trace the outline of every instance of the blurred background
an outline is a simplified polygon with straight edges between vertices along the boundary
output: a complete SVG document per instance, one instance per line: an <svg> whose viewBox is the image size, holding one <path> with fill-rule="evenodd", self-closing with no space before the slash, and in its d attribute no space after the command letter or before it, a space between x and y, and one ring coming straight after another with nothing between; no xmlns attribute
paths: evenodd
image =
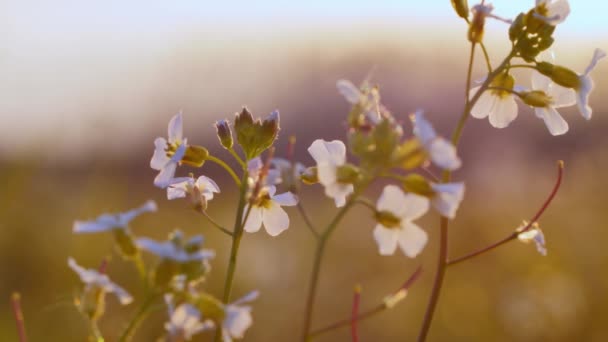
<svg viewBox="0 0 608 342"><path fill-rule="evenodd" d="M216 119L229 118L245 104L258 117L278 108L283 121L276 154L284 155L289 134L298 136L296 158L309 165L313 162L305 150L315 138L344 139L348 105L335 89L336 79L347 78L357 83L368 77L380 86L384 104L404 123L409 112L422 107L441 133L448 136L462 110L468 48L465 25L454 13L448 1L308 1L304 2L120 1L1 1L0 5L0 299L0 341L16 341L16 333L8 302L11 291L21 291L28 332L32 341L84 341L88 329L72 304L80 283L65 261L72 255L85 267L96 267L105 256L113 256L108 271L111 277L134 294L141 293L134 270L115 254L109 234L72 236L72 221L133 208L151 198L159 202L159 213L141 216L133 224L134 233L161 239L173 228L206 235L206 246L218 251L207 287L211 293L221 294L230 243L180 201L167 202L164 192L151 184L156 172L148 168L155 136L165 136L168 119L181 109L184 113L185 133L191 143L207 146L212 153L230 160L218 144L212 124ZM607 221L608 65L604 60L592 74L597 86L591 97L595 117L587 122L572 108L561 111L571 126L567 135L553 138L529 108L520 107L519 118L504 130L493 129L486 120L469 119L461 145L464 166L454 177L467 183L467 193L458 217L451 226L450 255L458 256L500 239L535 213L551 189L556 175L556 159L566 161L565 181L556 199L541 220L549 250L547 258L539 255L532 246L514 242L480 258L450 268L429 337L429 341L542 341L608 341L608 297ZM415 339L433 279L437 249L438 217L429 214L419 222L430 234L429 246L418 259L408 259L398 252L392 257L380 257L371 234L375 223L367 210L354 210L332 237L322 272L313 327L320 327L350 315L353 285L362 284L362 309L375 306L422 264L425 272L403 303L360 324L361 341L399 341ZM299 335L314 241L294 209L291 228L275 239L263 233L244 236L236 281L235 298L255 288L262 292L253 309L255 325L247 332L245 341L292 341ZM582 73L597 46L608 50L608 25L604 18L608 4L590 0L571 1L572 14L556 29L554 47L559 63ZM236 191L229 178L215 165L205 165L201 172L217 180L223 192L208 207L216 220L227 224L232 221ZM138 303L122 308L112 299L100 326L109 341L115 340ZM318 225L328 221L335 210L318 185L303 191L302 200ZM498 64L509 48L506 24L488 19L486 41L493 63ZM166 312L160 309L145 322L135 340L149 342L162 334ZM495 0L495 13L509 19L533 6L532 0ZM349 341L348 328L321 336L317 341ZM482 55L477 55L476 79L483 77ZM368 195L376 199L383 184L377 184ZM519 83L528 85L528 73L520 73ZM201 334L194 340L209 341L211 334Z"/></svg>

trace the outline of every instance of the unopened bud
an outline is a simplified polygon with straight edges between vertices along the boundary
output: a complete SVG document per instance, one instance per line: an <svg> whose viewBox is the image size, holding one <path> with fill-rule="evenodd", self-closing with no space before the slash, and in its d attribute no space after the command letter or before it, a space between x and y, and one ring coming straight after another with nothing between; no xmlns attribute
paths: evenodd
<svg viewBox="0 0 608 342"><path fill-rule="evenodd" d="M433 196L435 193L427 179L421 175L413 173L406 176L403 181L403 185L405 189L409 192L417 194L422 196L429 197Z"/></svg>
<svg viewBox="0 0 608 342"><path fill-rule="evenodd" d="M252 125L254 120L252 115L245 106L240 113L237 113L235 117L235 122L234 126L237 131L245 127L245 126L249 126Z"/></svg>
<svg viewBox="0 0 608 342"><path fill-rule="evenodd" d="M468 40L473 43L481 43L483 39L484 34L485 22L487 15L493 10L493 6L491 5L478 4L473 7L473 17L471 22L469 26L468 35Z"/></svg>
<svg viewBox="0 0 608 342"><path fill-rule="evenodd" d="M536 68L540 73L548 77L557 84L567 88L578 89L580 88L581 84L579 77L575 72L565 67L560 66L556 65L546 62L540 62L536 64Z"/></svg>
<svg viewBox="0 0 608 342"><path fill-rule="evenodd" d="M220 120L215 123L218 138L222 146L227 149L231 149L233 146L233 141L232 132L228 120Z"/></svg>
<svg viewBox="0 0 608 342"><path fill-rule="evenodd" d="M553 102L551 97L547 95L544 91L534 90L535 91L523 92L519 94L519 95L523 102L528 105L534 107L540 107L542 108L550 106Z"/></svg>
<svg viewBox="0 0 608 342"><path fill-rule="evenodd" d="M360 177L360 173L359 169L355 166L351 164L345 164L338 167L336 171L336 177L338 182L343 183L354 183L358 181Z"/></svg>
<svg viewBox="0 0 608 342"><path fill-rule="evenodd" d="M451 0L451 3L458 16L467 20L469 11L468 5L468 1L466 0Z"/></svg>
<svg viewBox="0 0 608 342"><path fill-rule="evenodd" d="M201 146L189 145L186 150L185 154L181 161L183 163L195 167L202 167L202 166L209 156L209 153L207 149Z"/></svg>
<svg viewBox="0 0 608 342"><path fill-rule="evenodd" d="M317 167L308 167L300 176L300 178L304 184L310 185L315 184L319 182L318 176L318 172Z"/></svg>

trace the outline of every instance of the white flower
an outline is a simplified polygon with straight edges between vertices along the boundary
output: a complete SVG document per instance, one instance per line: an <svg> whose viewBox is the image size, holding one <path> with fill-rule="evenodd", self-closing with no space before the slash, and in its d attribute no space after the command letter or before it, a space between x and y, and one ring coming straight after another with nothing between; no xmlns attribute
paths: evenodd
<svg viewBox="0 0 608 342"><path fill-rule="evenodd" d="M592 113L592 109L589 105L589 96L594 87L594 83L589 74L595 67L598 61L606 56L606 52L600 49L595 49L592 59L582 75L579 75L579 79L580 85L578 89L575 89L577 94L577 104L580 112L583 117L588 120L591 119Z"/></svg>
<svg viewBox="0 0 608 342"><path fill-rule="evenodd" d="M456 149L453 144L444 138L437 135L436 132L428 120L426 119L422 110L418 110L411 118L414 127L413 131L415 135L421 143L429 155L431 161L442 169L451 170L458 169L461 165L461 161L457 155Z"/></svg>
<svg viewBox="0 0 608 342"><path fill-rule="evenodd" d="M380 95L376 87L370 89L364 93L350 81L341 79L337 81L336 85L338 90L351 105L359 105L366 118L373 124L377 124L380 120L382 111L386 111L380 103Z"/></svg>
<svg viewBox="0 0 608 342"><path fill-rule="evenodd" d="M86 285L85 292L93 291L98 289L108 293L114 293L117 297L122 305L130 304L133 300L132 296L121 287L112 282L107 275L101 273L93 269L86 269L78 265L73 258L68 258L68 266L77 273L81 280Z"/></svg>
<svg viewBox="0 0 608 342"><path fill-rule="evenodd" d="M545 107L534 107L535 113L538 118L543 119L550 133L555 136L564 134L568 131L569 127L567 123L556 109L558 108L571 106L576 103L576 97L575 93L572 89L566 88L554 83L547 77L535 71L532 76L532 89L536 91L543 91L548 97L549 104Z"/></svg>
<svg viewBox="0 0 608 342"><path fill-rule="evenodd" d="M201 321L201 314L197 308L188 303L184 303L174 308L171 293L164 296L167 305L170 319L165 324L165 329L167 330L169 337L178 340L182 339L189 340L196 334L214 327L213 321L209 320Z"/></svg>
<svg viewBox="0 0 608 342"><path fill-rule="evenodd" d="M464 196L464 183L461 182L457 183L445 183L443 184L431 183L431 187L435 193L431 199L431 203L440 214L451 219L454 218L461 202Z"/></svg>
<svg viewBox="0 0 608 342"><path fill-rule="evenodd" d="M243 306L244 303L253 301L258 297L259 293L258 291L253 291L240 299L224 307L225 317L222 323L222 330L223 342L231 342L235 339L243 338L245 332L252 324L253 320L251 314L252 307L248 306Z"/></svg>
<svg viewBox="0 0 608 342"><path fill-rule="evenodd" d="M489 121L492 126L496 128L506 128L517 116L518 110L514 95L510 92L505 90L492 89L485 90L471 110L471 115L478 119L483 119L489 116ZM500 75L490 84L492 86L509 89L513 89L513 78L508 75ZM470 97L473 98L481 86L470 89Z"/></svg>
<svg viewBox="0 0 608 342"><path fill-rule="evenodd" d="M114 229L127 229L129 223L135 218L145 212L155 212L157 208L156 202L149 200L140 207L123 213L111 214L102 214L94 220L88 221L76 221L73 226L73 233L93 233L113 230Z"/></svg>
<svg viewBox="0 0 608 342"><path fill-rule="evenodd" d="M168 139L160 137L156 138L154 142L155 148L153 156L150 162L150 168L160 171L154 180L154 185L161 188L166 188L169 184L170 180L174 177L177 166L186 153L187 145L187 139L183 138L183 128L182 113L180 112L171 119L168 126Z"/></svg>
<svg viewBox="0 0 608 342"><path fill-rule="evenodd" d="M288 228L290 221L288 215L281 206L296 206L298 200L296 196L290 192L286 192L275 196L276 186L269 186L262 188L254 203L246 205L244 212L249 211L249 215L246 219L244 226L244 230L251 233L259 231L263 224L268 234L275 237Z"/></svg>
<svg viewBox="0 0 608 342"><path fill-rule="evenodd" d="M196 235L184 243L183 240L183 235L179 230L172 233L171 240L160 242L147 238L138 238L136 242L138 247L162 258L171 260L176 262L183 263L193 261L205 261L215 257L215 253L213 250L205 249L200 249L204 239L202 235Z"/></svg>
<svg viewBox="0 0 608 342"><path fill-rule="evenodd" d="M536 246L537 250L541 255L546 256L547 254L547 250L545 246L545 240L544 235L538 224L539 223L534 223L531 228L525 231L522 231L528 224L525 220L522 225L515 230L518 232L517 238L522 242L527 243L534 242Z"/></svg>
<svg viewBox="0 0 608 342"><path fill-rule="evenodd" d="M212 200L214 197L214 193L219 193L220 190L217 184L211 179L205 176L199 176L196 180L192 177L183 177L175 178L169 182L171 183L167 188L167 198L170 200L181 198L189 197L194 205L202 205L204 209L208 201Z"/></svg>
<svg viewBox="0 0 608 342"><path fill-rule="evenodd" d="M568 0L536 0L536 6L534 10L534 16L544 21L548 24L554 26L561 23L566 20L570 12Z"/></svg>
<svg viewBox="0 0 608 342"><path fill-rule="evenodd" d="M412 258L418 255L422 250L426 244L428 239L426 232L416 225L412 221L424 215L429 210L429 201L427 198L413 194L404 194L400 188L394 185L388 185L384 189L377 203L377 212L376 216L379 221L374 230L373 234L379 248L380 255L393 255L398 245L405 255Z"/></svg>
<svg viewBox="0 0 608 342"><path fill-rule="evenodd" d="M353 184L340 182L337 178L337 174L338 168L346 163L346 148L343 142L336 140L329 142L320 139L316 139L307 150L316 162L319 181L325 188L325 193L328 197L333 198L337 207L341 207L345 205L347 196L351 194L354 190Z"/></svg>

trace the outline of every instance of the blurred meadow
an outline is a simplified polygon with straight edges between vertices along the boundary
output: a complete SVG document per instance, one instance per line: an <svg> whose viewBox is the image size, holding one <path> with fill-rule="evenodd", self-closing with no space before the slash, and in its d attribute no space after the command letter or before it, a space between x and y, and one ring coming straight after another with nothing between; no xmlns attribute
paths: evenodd
<svg viewBox="0 0 608 342"><path fill-rule="evenodd" d="M296 158L308 166L314 163L305 150L315 138L344 139L349 104L336 91L335 81L345 77L357 83L368 77L380 86L384 104L402 121L409 134L408 114L421 107L443 135L449 135L462 110L468 48L465 25L454 13L448 1L315 1L283 3L275 1L221 3L208 1L147 2L7 1L0 3L0 304L0 341L15 341L17 337L8 299L13 290L22 292L27 331L32 341L84 341L88 328L72 304L80 282L65 262L70 255L85 267L96 267L105 256L112 256L107 273L133 294L142 293L134 271L115 253L110 234L72 235L72 221L134 208L148 199L157 200L160 212L139 217L133 224L134 233L161 239L173 228L206 235L205 247L218 251L206 288L219 296L223 285L230 242L181 201L167 201L165 192L152 185L155 172L149 167L154 137L166 135L166 122L182 109L188 142L206 146L215 155L231 159L219 145L212 125L217 119L229 118L245 104L257 117L279 108L282 128L277 145L277 156L284 156L289 135L297 135ZM458 256L500 239L535 213L555 183L557 159L566 164L563 187L540 221L547 240L548 256L542 258L531 245L513 242L481 257L449 269L428 340L434 341L608 341L608 252L604 243L608 238L608 63L604 60L592 74L597 87L591 97L594 118L587 122L572 107L563 111L571 130L564 136L552 137L533 111L520 105L519 118L506 129L496 130L485 120L469 119L459 150L465 166L454 175L468 185L464 203L450 229L450 256ZM313 327L319 327L350 316L353 285L362 284L362 308L373 307L398 286L421 264L425 271L406 299L395 308L360 323L361 341L402 341L415 339L431 287L437 253L438 217L432 213L419 222L430 234L430 243L421 256L409 260L399 252L389 257L379 256L371 233L375 223L368 210L353 211L333 235L323 267ZM288 209L292 222L289 230L274 239L263 233L245 235L236 278L235 299L255 288L262 294L253 305L254 323L244 341L292 341L299 336L314 242L295 209ZM560 63L582 72L596 47L608 49L607 3L589 0L571 1L572 14L556 31L554 49ZM223 192L210 203L209 212L220 222L232 222L237 190L220 168L207 163L200 172L216 180ZM301 199L317 223L327 222L336 210L319 185L305 187ZM123 307L112 298L100 328L113 342L138 303ZM486 40L493 63L501 61L509 47L507 25L489 19ZM134 340L151 341L162 334L167 311L161 307L144 324ZM529 9L534 1L495 0L495 12L507 18ZM316 341L349 341L347 328L320 336ZM483 59L479 53L475 77L483 77ZM377 198L383 184L377 183L369 197ZM212 334L200 334L194 341L211 341ZM521 73L520 81L527 85L526 73Z"/></svg>

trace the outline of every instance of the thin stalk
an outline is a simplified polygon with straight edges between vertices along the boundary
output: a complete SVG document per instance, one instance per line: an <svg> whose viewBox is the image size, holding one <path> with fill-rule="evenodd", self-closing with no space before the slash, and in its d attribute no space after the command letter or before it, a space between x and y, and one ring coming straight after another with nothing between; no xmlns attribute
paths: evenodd
<svg viewBox="0 0 608 342"><path fill-rule="evenodd" d="M539 219L555 197L560 187L563 176L563 170L564 166L562 161L558 161L558 176L555 185L544 203L531 219L526 226L524 226L521 230L513 232L504 238L490 245L468 254L448 261L446 265L451 266L470 259L490 251L517 238L522 233L530 229L533 225Z"/></svg>
<svg viewBox="0 0 608 342"><path fill-rule="evenodd" d="M158 295L159 294L150 294L145 300L139 308L134 316L129 323L127 327L123 332L119 339L120 342L126 342L131 340L137 328L150 311Z"/></svg>
<svg viewBox="0 0 608 342"><path fill-rule="evenodd" d="M244 170L246 169L246 165L245 161L241 158L233 148L231 148L227 150L229 151L229 152Z"/></svg>
<svg viewBox="0 0 608 342"><path fill-rule="evenodd" d="M240 187L241 186L241 182L239 178L231 167L223 161L222 160L211 155L207 156L207 160L213 162L217 164L227 171L233 179L236 185Z"/></svg>
<svg viewBox="0 0 608 342"><path fill-rule="evenodd" d="M359 311L361 296L361 287L358 285L356 285L354 291L352 308L351 319L351 324L350 322L351 330L352 342L359 342L359 338L357 326Z"/></svg>
<svg viewBox="0 0 608 342"><path fill-rule="evenodd" d="M233 235L231 231L230 231L214 220L208 215L206 211L200 211L200 212L211 224L222 232L228 235L228 236L232 236Z"/></svg>
<svg viewBox="0 0 608 342"><path fill-rule="evenodd" d="M488 52L486 46L481 42L479 43L483 52L484 58L485 59L488 71L489 72L493 71L492 70L492 68Z"/></svg>
<svg viewBox="0 0 608 342"><path fill-rule="evenodd" d="M27 342L27 335L26 333L24 317L21 305L21 296L18 292L14 292L11 296L11 303L13 314L15 320L18 336L19 342Z"/></svg>
<svg viewBox="0 0 608 342"><path fill-rule="evenodd" d="M312 233L317 239L321 236L320 235L316 229L315 227L300 201L298 201L297 206L297 208L304 221L306 225Z"/></svg>
<svg viewBox="0 0 608 342"><path fill-rule="evenodd" d="M103 337L99 328L98 329L97 321L95 320L90 320L90 326L93 337L95 341L96 342L103 342L105 341Z"/></svg>

